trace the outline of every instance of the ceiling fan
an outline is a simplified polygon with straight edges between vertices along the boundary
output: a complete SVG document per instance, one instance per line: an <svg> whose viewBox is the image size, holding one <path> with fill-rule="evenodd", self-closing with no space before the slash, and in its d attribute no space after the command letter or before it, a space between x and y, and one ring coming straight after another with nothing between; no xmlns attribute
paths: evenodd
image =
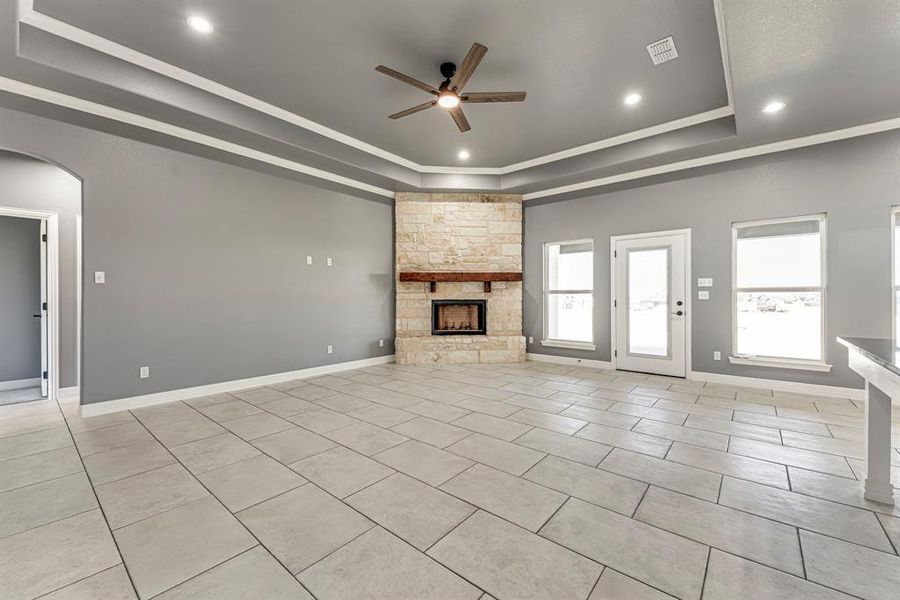
<svg viewBox="0 0 900 600"><path fill-rule="evenodd" d="M431 94L437 98L391 115L389 119L398 119L437 106L447 110L461 132L468 132L471 128L462 110L462 103L520 102L525 100L526 92L475 92L463 93L464 87L487 52L487 47L474 42L459 68L453 62L445 62L440 65L440 72L445 79L437 88L384 66L377 66L376 70Z"/></svg>

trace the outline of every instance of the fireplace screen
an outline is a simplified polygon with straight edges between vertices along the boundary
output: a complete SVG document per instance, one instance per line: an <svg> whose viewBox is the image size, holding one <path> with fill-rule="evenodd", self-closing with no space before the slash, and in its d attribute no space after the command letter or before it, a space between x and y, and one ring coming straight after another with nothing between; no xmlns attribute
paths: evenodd
<svg viewBox="0 0 900 600"><path fill-rule="evenodd" d="M432 300L432 335L486 335L486 300Z"/></svg>

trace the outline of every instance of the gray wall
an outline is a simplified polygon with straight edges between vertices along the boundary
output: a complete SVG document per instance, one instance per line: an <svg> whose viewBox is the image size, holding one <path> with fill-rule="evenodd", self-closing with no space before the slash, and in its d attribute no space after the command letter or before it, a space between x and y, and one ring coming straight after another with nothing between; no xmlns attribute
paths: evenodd
<svg viewBox="0 0 900 600"><path fill-rule="evenodd" d="M0 216L0 382L30 379L40 377L41 365L40 321L32 316L40 311L40 220L4 216Z"/></svg>
<svg viewBox="0 0 900 600"><path fill-rule="evenodd" d="M525 335L535 337L528 352L610 361L610 236L682 228L692 228L693 370L697 371L862 388L862 380L846 367L846 351L833 340L840 335L891 337L890 206L900 203L900 133L890 132L678 173L664 180L646 181L628 187L577 199L525 205L524 296ZM830 374L732 365L726 360L731 351L731 222L818 213L827 212L826 360L835 366ZM541 330L542 243L592 237L595 243L594 352L551 349L540 346ZM714 277L710 301L696 300L697 277ZM722 350L723 360L712 360L714 350Z"/></svg>
<svg viewBox="0 0 900 600"><path fill-rule="evenodd" d="M81 181L57 166L17 153L0 150L0 205L49 211L58 213L59 239L60 380L60 387L78 386L77 343L77 290L76 217L81 211ZM2 142L2 126L0 126L0 147L5 146Z"/></svg>
<svg viewBox="0 0 900 600"><path fill-rule="evenodd" d="M392 207L306 184L10 110L0 109L0 145L41 156L65 166L83 179L83 258L84 262L82 403L89 403L280 372L393 353ZM95 270L106 271L106 285L93 284ZM150 379L138 378L139 366L150 366ZM314 266L306 266L306 255L314 256ZM333 267L324 266L328 255L334 259ZM333 344L335 353L327 355L326 345Z"/></svg>

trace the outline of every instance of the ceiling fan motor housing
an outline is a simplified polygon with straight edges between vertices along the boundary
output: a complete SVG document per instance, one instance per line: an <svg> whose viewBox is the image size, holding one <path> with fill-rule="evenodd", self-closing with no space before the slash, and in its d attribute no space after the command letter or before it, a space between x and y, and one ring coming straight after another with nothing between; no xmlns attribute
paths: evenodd
<svg viewBox="0 0 900 600"><path fill-rule="evenodd" d="M441 75L445 78L445 82L441 85L441 90L445 89L448 84L449 86L450 79L455 75L457 67L455 63L451 62L445 62L440 64L440 71Z"/></svg>

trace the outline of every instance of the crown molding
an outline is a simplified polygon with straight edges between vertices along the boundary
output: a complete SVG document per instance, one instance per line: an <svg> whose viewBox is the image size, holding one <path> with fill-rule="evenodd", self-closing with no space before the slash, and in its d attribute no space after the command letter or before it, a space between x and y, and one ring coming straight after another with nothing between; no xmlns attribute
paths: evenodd
<svg viewBox="0 0 900 600"><path fill-rule="evenodd" d="M105 118L144 129L154 131L235 155L266 163L292 171L388 198L394 199L393 191L277 156L168 123L79 98L5 77L0 77L0 90L65 108Z"/></svg>
<svg viewBox="0 0 900 600"><path fill-rule="evenodd" d="M12 79L0 77L0 91L10 93L164 134L219 150L391 199L395 198L395 192L340 175L167 123ZM900 129L900 117L876 122L720 153L586 181L522 194L523 202L531 201L689 169L764 155L888 131ZM505 193L501 188L492 193Z"/></svg>
<svg viewBox="0 0 900 600"><path fill-rule="evenodd" d="M821 144L893 130L900 129L900 117L807 136L774 142L667 164L553 188L523 194L523 202L601 187L632 180L748 158Z"/></svg>
<svg viewBox="0 0 900 600"><path fill-rule="evenodd" d="M35 28L207 92L380 158L423 174L486 175L503 175L627 143L713 120L734 114L732 87L721 5L721 0L713 0L728 101L726 106L590 143L501 167L464 167L423 165L249 95L191 72L39 12L34 7L34 0L18 0L17 21Z"/></svg>

